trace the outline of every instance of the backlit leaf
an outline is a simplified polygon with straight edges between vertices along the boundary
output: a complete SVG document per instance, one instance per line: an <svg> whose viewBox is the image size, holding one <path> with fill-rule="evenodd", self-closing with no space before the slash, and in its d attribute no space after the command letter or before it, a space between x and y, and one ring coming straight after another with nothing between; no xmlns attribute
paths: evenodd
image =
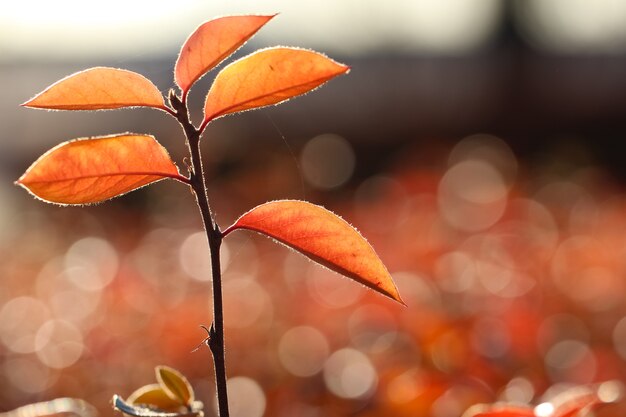
<svg viewBox="0 0 626 417"><path fill-rule="evenodd" d="M332 270L347 276L397 301L402 302L391 276L373 249L357 230L338 216L322 207L304 201L285 200L269 202L256 207L243 215L231 226L224 231L224 236L236 229L247 229L267 235L281 242Z"/></svg>
<svg viewBox="0 0 626 417"><path fill-rule="evenodd" d="M53 84L23 105L27 107L60 110L90 110L113 109L125 107L144 106L165 109L165 105L162 94L152 82L143 76L134 72L121 69L102 67L95 67L71 75Z"/></svg>
<svg viewBox="0 0 626 417"><path fill-rule="evenodd" d="M261 16L246 15L244 16L225 16L208 21L198 27L190 36L182 46L175 68L175 80L185 95L193 84L207 72L238 49L275 15Z"/></svg>
<svg viewBox="0 0 626 417"><path fill-rule="evenodd" d="M205 104L205 123L223 115L279 103L312 90L336 76L347 72L350 68L338 63L317 52L292 48L278 47L258 51L230 64L219 72L207 96Z"/></svg>
<svg viewBox="0 0 626 417"><path fill-rule="evenodd" d="M163 410L175 410L180 406L186 404L177 399L171 398L163 389L160 384L150 384L142 387L133 392L127 399L126 402L131 405L146 405Z"/></svg>
<svg viewBox="0 0 626 417"><path fill-rule="evenodd" d="M74 140L63 143L48 151L35 162L31 166L17 182L36 196L45 201L62 204L82 204L99 202L125 193L148 184L168 177L186 181L180 174L165 149L150 135L123 134L95 138Z"/></svg>
<svg viewBox="0 0 626 417"><path fill-rule="evenodd" d="M155 368L157 379L161 387L171 398L181 402L184 404L191 404L194 400L194 393L192 388L186 377L173 368L161 365Z"/></svg>

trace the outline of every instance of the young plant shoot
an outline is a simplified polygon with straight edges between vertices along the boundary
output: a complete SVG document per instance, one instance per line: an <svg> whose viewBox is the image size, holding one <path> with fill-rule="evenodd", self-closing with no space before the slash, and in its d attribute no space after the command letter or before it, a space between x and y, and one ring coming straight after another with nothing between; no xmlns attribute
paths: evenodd
<svg viewBox="0 0 626 417"><path fill-rule="evenodd" d="M179 91L170 90L166 100L155 85L140 74L117 68L96 67L73 74L50 86L23 105L27 107L56 110L98 110L131 107L151 107L166 112L179 122L184 132L190 160L188 176L181 174L164 147L152 135L125 133L67 141L49 150L27 169L17 182L42 201L64 205L78 205L98 203L164 179L174 179L190 188L196 199L209 243L213 281L213 317L207 340L214 362L219 417L228 417L220 260L220 247L223 239L238 229L251 230L275 239L322 265L355 280L396 301L403 303L391 276L373 249L357 230L332 212L308 202L289 200L268 202L252 209L222 231L210 208L201 156L201 138L208 125L219 117L243 111L277 104L315 89L335 77L347 73L350 68L316 52L299 48L277 47L262 49L229 64L218 72L206 97L203 120L197 125L190 122L187 97L194 83L239 48L275 16L225 16L211 20L198 27L184 43L175 65L174 79ZM193 415L194 394L185 378L169 368L159 367L157 371L158 384L147 386L134 394L131 402L152 398L164 407L183 406ZM124 402L115 397L115 406L127 413L141 414L142 410L124 409Z"/></svg>

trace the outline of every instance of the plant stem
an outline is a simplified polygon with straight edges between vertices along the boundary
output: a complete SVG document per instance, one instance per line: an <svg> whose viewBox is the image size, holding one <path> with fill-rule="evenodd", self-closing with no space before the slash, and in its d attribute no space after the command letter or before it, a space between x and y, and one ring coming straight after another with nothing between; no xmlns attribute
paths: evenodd
<svg viewBox="0 0 626 417"><path fill-rule="evenodd" d="M172 91L170 97L170 102L175 111L175 115L184 130L191 159L189 183L195 196L207 236L210 252L212 269L213 295L213 321L209 331L208 345L212 353L214 365L219 417L229 417L226 377L222 290L221 277L220 250L223 236L215 220L210 207L206 187L206 182L203 169L200 145L201 130L195 128L190 121L186 102L182 102Z"/></svg>
<svg viewBox="0 0 626 417"><path fill-rule="evenodd" d="M210 330L208 344L213 356L214 363L218 402L218 415L221 417L229 417L225 362L225 352L223 324L223 309L220 260L220 248L222 240L222 236L218 229L214 229L215 233L209 233L209 243L211 255L213 280L213 306L214 314L213 323Z"/></svg>

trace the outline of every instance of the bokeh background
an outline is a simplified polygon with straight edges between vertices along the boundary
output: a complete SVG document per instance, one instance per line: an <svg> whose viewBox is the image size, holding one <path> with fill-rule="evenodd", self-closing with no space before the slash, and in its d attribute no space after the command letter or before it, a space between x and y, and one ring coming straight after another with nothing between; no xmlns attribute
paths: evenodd
<svg viewBox="0 0 626 417"><path fill-rule="evenodd" d="M153 366L166 363L189 377L209 416L214 415L212 367L208 349L191 352L206 336L198 326L211 322L210 268L199 217L190 193L178 183L163 182L100 205L81 208L48 206L11 184L42 152L67 139L128 131L155 134L182 168L185 154L180 127L164 113L147 109L100 112L46 112L19 108L19 104L67 74L92 66L113 66L137 71L152 79L164 93L172 86L173 64L181 44L198 24L222 13L281 13L235 56L266 46L289 45L315 48L352 67L352 72L311 94L280 106L220 119L209 127L203 139L210 197L222 227L253 206L276 198L305 198L341 214L367 236L389 268L408 307L402 307L259 236L238 232L228 237L223 252L227 355L232 414L237 417L284 416L414 416L457 417L473 404L502 401L538 404L570 386L626 378L626 146L626 3L620 0L541 0L291 1L167 2L142 0L97 2L24 0L0 5L0 411L62 396L86 399L104 415L114 415L109 403L114 392L124 397L140 386L154 381ZM190 97L196 122L213 73L194 86ZM624 416L624 404L620 401L595 413L599 416ZM618 398L613 384L605 395Z"/></svg>

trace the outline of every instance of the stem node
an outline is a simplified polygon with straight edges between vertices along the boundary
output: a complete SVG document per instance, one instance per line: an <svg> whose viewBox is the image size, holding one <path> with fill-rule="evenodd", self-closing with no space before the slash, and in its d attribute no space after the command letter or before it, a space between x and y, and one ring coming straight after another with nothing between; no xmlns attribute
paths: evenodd
<svg viewBox="0 0 626 417"><path fill-rule="evenodd" d="M174 89L170 89L168 93L168 97L170 104L177 114L180 113L181 108L183 107L183 103L182 102L177 95Z"/></svg>

